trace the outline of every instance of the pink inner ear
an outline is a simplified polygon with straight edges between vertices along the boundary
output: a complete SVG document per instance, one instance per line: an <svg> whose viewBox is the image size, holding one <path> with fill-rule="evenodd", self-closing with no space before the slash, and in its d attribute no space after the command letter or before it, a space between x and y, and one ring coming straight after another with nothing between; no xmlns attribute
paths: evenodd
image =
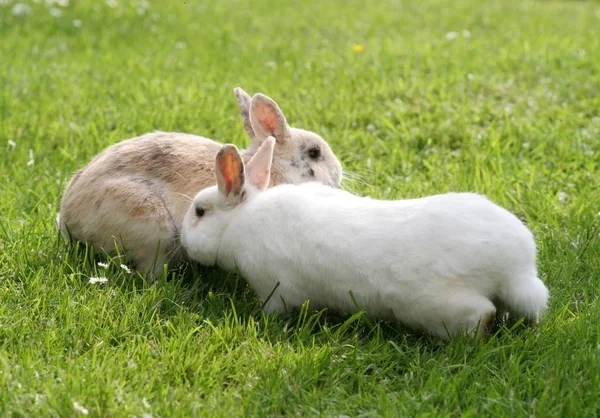
<svg viewBox="0 0 600 418"><path fill-rule="evenodd" d="M260 118L259 116L260 123L263 127L263 128L274 134L277 122L277 118L275 114L269 106L262 104L260 106Z"/></svg>
<svg viewBox="0 0 600 418"><path fill-rule="evenodd" d="M269 173L265 171L259 176L259 184L258 186L260 190L264 190L266 189L268 184L268 180L267 178Z"/></svg>
<svg viewBox="0 0 600 418"><path fill-rule="evenodd" d="M225 192L227 196L230 194L235 183L240 181L239 176L241 168L240 165L240 161L236 157L233 151L229 151L223 156L219 162L219 170L223 178L225 185Z"/></svg>

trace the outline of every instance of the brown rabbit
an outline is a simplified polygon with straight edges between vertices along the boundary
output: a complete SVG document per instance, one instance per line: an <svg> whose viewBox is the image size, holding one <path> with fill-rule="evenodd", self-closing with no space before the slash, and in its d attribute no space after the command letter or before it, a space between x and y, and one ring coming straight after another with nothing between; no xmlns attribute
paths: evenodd
<svg viewBox="0 0 600 418"><path fill-rule="evenodd" d="M191 199L201 190L214 184L214 159L222 144L204 137L180 133L154 132L120 142L109 147L98 155L85 167L76 172L68 184L63 196L58 223L61 233L69 242L78 241L88 243L110 254L122 251L129 255L135 270L155 276L162 274L164 263L176 261L183 255L179 248L179 235L183 219L190 205ZM266 138L272 136L276 138L271 177L271 186L283 183L298 183L317 181L339 188L342 178L342 166L325 140L315 133L290 127L280 109L273 100L259 93L251 97L239 87L235 91L246 131L253 140L249 149L242 151L244 161L248 162Z"/></svg>

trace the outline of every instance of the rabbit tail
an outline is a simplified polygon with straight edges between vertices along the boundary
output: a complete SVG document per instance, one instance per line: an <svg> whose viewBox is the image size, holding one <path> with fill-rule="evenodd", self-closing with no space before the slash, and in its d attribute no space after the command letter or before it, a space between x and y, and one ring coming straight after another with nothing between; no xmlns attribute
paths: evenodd
<svg viewBox="0 0 600 418"><path fill-rule="evenodd" d="M546 286L534 271L517 278L509 283L509 285L499 296L500 301L505 310L524 318L528 321L536 324L547 308L549 296L549 292Z"/></svg>

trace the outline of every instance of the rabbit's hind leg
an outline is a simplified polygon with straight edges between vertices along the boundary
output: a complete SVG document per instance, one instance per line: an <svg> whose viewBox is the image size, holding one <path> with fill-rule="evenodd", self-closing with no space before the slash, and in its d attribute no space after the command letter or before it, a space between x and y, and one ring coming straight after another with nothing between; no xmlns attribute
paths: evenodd
<svg viewBox="0 0 600 418"><path fill-rule="evenodd" d="M134 269L143 274L149 274L153 278L161 275L165 264L168 260L168 253L175 247L177 240L177 228L162 196L162 192L159 185L148 179L134 178L115 178L94 187L94 192L80 203L83 208L76 220L76 239L88 242L110 254L123 252L130 257Z"/></svg>
<svg viewBox="0 0 600 418"><path fill-rule="evenodd" d="M408 325L423 329L430 333L446 339L453 337L461 333L465 332L471 335L486 337L490 334L496 314L496 306L486 297L468 289L443 289L446 291L430 295L426 298L420 299L413 307L408 318L404 322Z"/></svg>

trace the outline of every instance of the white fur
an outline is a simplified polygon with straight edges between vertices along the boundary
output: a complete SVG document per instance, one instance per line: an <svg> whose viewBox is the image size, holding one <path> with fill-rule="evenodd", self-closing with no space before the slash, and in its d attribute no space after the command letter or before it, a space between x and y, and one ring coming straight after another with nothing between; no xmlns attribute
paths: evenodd
<svg viewBox="0 0 600 418"><path fill-rule="evenodd" d="M534 321L545 311L549 295L546 287L537 275L535 242L531 233L514 215L480 195L469 193L451 193L410 200L385 201L362 197L316 183L297 185L282 185L260 192L248 174L245 197L241 202L232 202L215 187L199 192L183 222L182 242L190 258L207 265L217 264L229 271L239 270L263 302L276 289L265 306L266 312L278 312L299 307L309 299L311 308L329 308L342 313L358 311L349 293L353 294L358 307L379 318L395 319L409 326L443 337L453 336L462 331L474 332L481 322L493 319L497 307ZM197 205L211 208L200 220L194 213Z"/></svg>

